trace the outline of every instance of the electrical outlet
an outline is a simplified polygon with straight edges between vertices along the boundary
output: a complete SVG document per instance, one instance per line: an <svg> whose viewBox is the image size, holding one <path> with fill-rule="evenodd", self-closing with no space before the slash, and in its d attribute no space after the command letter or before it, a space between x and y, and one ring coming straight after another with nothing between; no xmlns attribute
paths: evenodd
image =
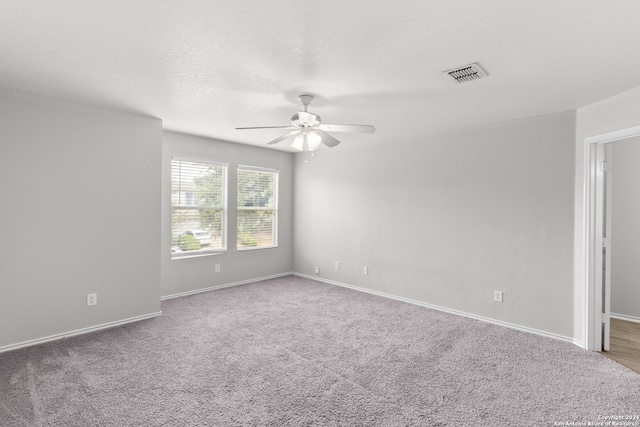
<svg viewBox="0 0 640 427"><path fill-rule="evenodd" d="M503 301L503 292L501 291L495 290L494 293L494 301L497 302L502 303Z"/></svg>
<svg viewBox="0 0 640 427"><path fill-rule="evenodd" d="M220 264L215 264L214 269L215 272L218 273L221 271L221 267Z"/></svg>
<svg viewBox="0 0 640 427"><path fill-rule="evenodd" d="M321 267L317 266L315 268L315 274L319 274L320 272L320 268Z"/></svg>
<svg viewBox="0 0 640 427"><path fill-rule="evenodd" d="M362 271L363 275L368 275L368 267L366 266L364 266Z"/></svg>
<svg viewBox="0 0 640 427"><path fill-rule="evenodd" d="M340 261L335 261L335 269L338 270L340 269Z"/></svg>
<svg viewBox="0 0 640 427"><path fill-rule="evenodd" d="M92 306L97 305L97 294L95 293L91 293L93 294L87 294L87 300L86 298L87 304L87 306Z"/></svg>

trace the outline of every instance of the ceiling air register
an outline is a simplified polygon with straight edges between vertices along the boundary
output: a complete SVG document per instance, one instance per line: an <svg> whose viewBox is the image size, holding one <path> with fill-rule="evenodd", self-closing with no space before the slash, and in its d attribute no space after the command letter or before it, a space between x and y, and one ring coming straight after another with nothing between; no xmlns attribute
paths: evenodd
<svg viewBox="0 0 640 427"><path fill-rule="evenodd" d="M476 80L488 76L488 73L480 67L480 65L476 63L471 64L467 65L443 72L447 74L458 83L462 83L471 81Z"/></svg>

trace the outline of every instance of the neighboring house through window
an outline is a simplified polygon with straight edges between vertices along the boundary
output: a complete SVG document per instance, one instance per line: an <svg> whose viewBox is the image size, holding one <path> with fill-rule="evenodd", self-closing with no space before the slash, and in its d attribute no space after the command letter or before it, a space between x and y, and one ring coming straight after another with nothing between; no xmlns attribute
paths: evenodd
<svg viewBox="0 0 640 427"><path fill-rule="evenodd" d="M193 206L197 205L195 203L194 193L192 192L185 192L185 205L189 206Z"/></svg>

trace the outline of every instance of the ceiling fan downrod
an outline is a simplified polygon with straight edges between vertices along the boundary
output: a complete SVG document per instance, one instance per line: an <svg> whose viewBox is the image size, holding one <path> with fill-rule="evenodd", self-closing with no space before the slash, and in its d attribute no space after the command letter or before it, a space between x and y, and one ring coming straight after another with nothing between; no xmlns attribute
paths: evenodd
<svg viewBox="0 0 640 427"><path fill-rule="evenodd" d="M313 95L305 94L301 94L303 95L299 95L298 98L300 102L303 106L305 112L309 112L307 110L308 106L312 101L314 99Z"/></svg>

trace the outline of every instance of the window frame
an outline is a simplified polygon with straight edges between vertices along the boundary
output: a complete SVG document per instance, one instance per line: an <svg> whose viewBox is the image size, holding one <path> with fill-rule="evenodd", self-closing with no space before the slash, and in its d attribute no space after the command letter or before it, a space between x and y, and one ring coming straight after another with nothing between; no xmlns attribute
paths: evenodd
<svg viewBox="0 0 640 427"><path fill-rule="evenodd" d="M246 251L277 248L279 244L279 229L278 225L279 219L279 179L280 171L277 169L246 165L237 165L236 170L236 251L241 252ZM238 197L240 181L240 172L249 172L268 173L273 174L273 206L269 207L259 206L241 206L238 202ZM240 225L240 214L243 210L244 212L253 211L269 211L273 212L272 245L254 246L240 246Z"/></svg>
<svg viewBox="0 0 640 427"><path fill-rule="evenodd" d="M228 248L228 213L229 207L228 203L229 191L229 163L201 159L173 156L171 160L171 180L170 184L171 188L171 225L170 230L171 242L170 246L172 251L171 256L172 260L215 255L226 252ZM222 198L220 207L204 206L199 206L195 197L195 191L189 189L183 192L186 193L192 192L194 197L193 204L174 205L174 166L174 162L181 162L207 166L223 167L223 174L221 186ZM187 211L192 210L201 211L199 210L221 211L221 216L220 231L221 247L179 252L173 252L174 222L173 222L175 210L182 210ZM180 203L181 194L178 189L178 203Z"/></svg>

